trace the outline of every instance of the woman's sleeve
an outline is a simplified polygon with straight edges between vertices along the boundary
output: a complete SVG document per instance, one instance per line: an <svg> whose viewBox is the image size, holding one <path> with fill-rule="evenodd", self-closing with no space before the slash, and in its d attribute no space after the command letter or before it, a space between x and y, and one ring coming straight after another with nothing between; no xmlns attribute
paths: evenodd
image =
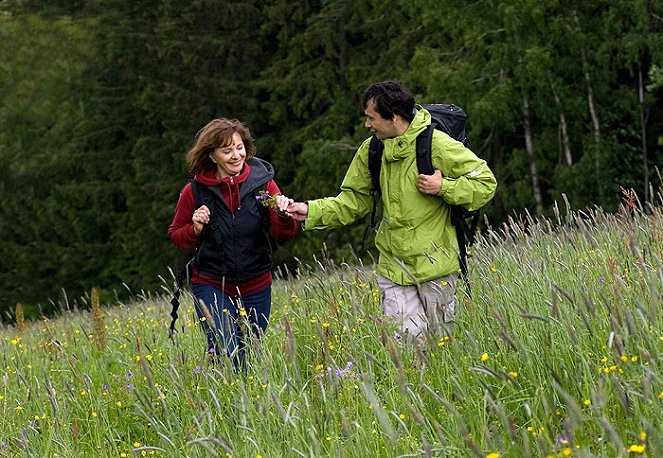
<svg viewBox="0 0 663 458"><path fill-rule="evenodd" d="M276 210L272 207L270 207L269 215L270 217L270 230L272 235L277 242L283 242L294 238L298 231L298 226L295 220L287 216L279 216ZM277 184L272 179L266 185L266 191L271 196L278 194L282 194Z"/></svg>
<svg viewBox="0 0 663 458"><path fill-rule="evenodd" d="M192 248L196 246L198 242L198 235L196 235L192 221L195 204L191 187L191 183L187 183L181 193L175 211L173 219L168 229L168 235L174 245L179 248L183 249Z"/></svg>

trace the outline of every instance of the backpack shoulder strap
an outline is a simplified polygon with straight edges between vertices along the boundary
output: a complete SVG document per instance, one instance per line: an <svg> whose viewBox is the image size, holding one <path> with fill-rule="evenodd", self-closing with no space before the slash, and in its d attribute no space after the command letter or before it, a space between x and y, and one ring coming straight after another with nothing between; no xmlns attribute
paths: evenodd
<svg viewBox="0 0 663 458"><path fill-rule="evenodd" d="M384 147L383 142L375 136L372 136L369 146L368 155L368 167L372 183L371 198L372 196L372 207L370 219L370 225L366 227L362 240L360 253L365 253L365 243L369 228L374 230L377 226L377 208L378 200L381 194L380 177L380 172Z"/></svg>
<svg viewBox="0 0 663 458"><path fill-rule="evenodd" d="M416 139L416 155L417 167L420 174L432 175L434 172L432 161L432 146L433 132L435 129L435 124L433 123L428 126L426 130L419 134Z"/></svg>
<svg viewBox="0 0 663 458"><path fill-rule="evenodd" d="M373 189L380 193L381 193L381 188L379 179L381 166L381 160L384 148L383 142L374 135L371 139L369 146L368 159L368 166L372 181Z"/></svg>

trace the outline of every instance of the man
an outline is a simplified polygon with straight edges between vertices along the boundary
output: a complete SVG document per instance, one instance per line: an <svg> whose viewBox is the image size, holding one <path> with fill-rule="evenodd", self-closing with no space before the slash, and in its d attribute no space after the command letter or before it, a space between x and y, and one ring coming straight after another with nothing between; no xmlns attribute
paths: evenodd
<svg viewBox="0 0 663 458"><path fill-rule="evenodd" d="M394 81L372 83L363 93L362 102L366 118L365 127L384 144L380 174L383 208L383 217L375 239L378 252L378 281L382 294L383 315L396 318L400 332L423 340L427 333L449 332L456 312L455 287L459 271L457 233L450 221L450 205L462 205L471 210L482 207L494 196L497 181L486 163L463 145L439 130L434 131L432 149L433 175L419 175L416 162L416 137L432 123L430 113L415 103L413 96L405 87ZM287 211L295 219L303 222L304 230L334 228L350 224L367 214L372 208L372 183L368 165L369 137L360 146L349 167L337 196L290 204Z"/></svg>

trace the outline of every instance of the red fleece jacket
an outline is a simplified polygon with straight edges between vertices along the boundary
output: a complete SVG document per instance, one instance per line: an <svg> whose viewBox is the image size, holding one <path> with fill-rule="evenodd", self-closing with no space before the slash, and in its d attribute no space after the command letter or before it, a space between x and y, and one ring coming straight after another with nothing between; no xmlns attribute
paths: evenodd
<svg viewBox="0 0 663 458"><path fill-rule="evenodd" d="M195 232L192 219L195 204L191 184L187 183L183 189L178 201L173 219L168 230L168 235L174 245L179 248L186 249L196 247L199 237ZM215 177L215 171L211 170L195 176L194 180L204 185L218 187L229 208L234 213L239 207L239 187L247 178L250 172L250 166L245 163L242 171L238 176L219 179ZM223 282L223 278L212 278L201 275L194 270L191 278L191 282L207 284L223 289L225 293L233 297L239 293L247 295L265 288L272 283L272 275L271 271L244 282L236 283L227 281ZM277 243L293 239L297 233L298 227L296 221L288 217L280 217L272 207L269 212L270 222L270 230ZM280 190L274 180L270 180L265 187L269 195L280 194Z"/></svg>

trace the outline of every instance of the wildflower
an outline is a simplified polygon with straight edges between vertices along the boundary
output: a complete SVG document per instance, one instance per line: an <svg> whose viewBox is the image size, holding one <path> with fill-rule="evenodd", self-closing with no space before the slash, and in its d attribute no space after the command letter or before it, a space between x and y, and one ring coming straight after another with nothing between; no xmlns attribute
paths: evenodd
<svg viewBox="0 0 663 458"><path fill-rule="evenodd" d="M599 280L598 278L599 283L604 283L604 279L603 277L599 277Z"/></svg>
<svg viewBox="0 0 663 458"><path fill-rule="evenodd" d="M644 445L634 444L630 446L628 450L630 453L637 454L639 455L644 453L646 448L646 446Z"/></svg>
<svg viewBox="0 0 663 458"><path fill-rule="evenodd" d="M640 433L640 439L643 441L645 441L647 437L647 433L643 431L643 432Z"/></svg>
<svg viewBox="0 0 663 458"><path fill-rule="evenodd" d="M518 372L513 371L509 371L511 372L507 372L509 373L507 374L513 378L516 378L518 376Z"/></svg>
<svg viewBox="0 0 663 458"><path fill-rule="evenodd" d="M141 443L137 441L133 443L133 446L136 448L140 447Z"/></svg>
<svg viewBox="0 0 663 458"><path fill-rule="evenodd" d="M632 362L637 362L638 360L638 356L632 356L631 359Z"/></svg>
<svg viewBox="0 0 663 458"><path fill-rule="evenodd" d="M256 196L256 200L261 204L266 207L276 207L276 198L280 195L277 193L275 194L270 196L268 192L265 190L260 190L259 194L260 195Z"/></svg>
<svg viewBox="0 0 663 458"><path fill-rule="evenodd" d="M562 435L557 438L557 444L560 445L569 445L571 441L567 435Z"/></svg>
<svg viewBox="0 0 663 458"><path fill-rule="evenodd" d="M585 399L583 402L584 405L586 406L590 406L591 404L591 400L589 399Z"/></svg>
<svg viewBox="0 0 663 458"><path fill-rule="evenodd" d="M564 457L570 457L573 453L572 449L568 447L564 447L566 448L562 449L561 454Z"/></svg>
<svg viewBox="0 0 663 458"><path fill-rule="evenodd" d="M488 353L484 352L481 356L481 358L480 358L482 362L488 361L489 357Z"/></svg>
<svg viewBox="0 0 663 458"><path fill-rule="evenodd" d="M491 452L486 455L486 458L500 458L500 453L498 452Z"/></svg>

